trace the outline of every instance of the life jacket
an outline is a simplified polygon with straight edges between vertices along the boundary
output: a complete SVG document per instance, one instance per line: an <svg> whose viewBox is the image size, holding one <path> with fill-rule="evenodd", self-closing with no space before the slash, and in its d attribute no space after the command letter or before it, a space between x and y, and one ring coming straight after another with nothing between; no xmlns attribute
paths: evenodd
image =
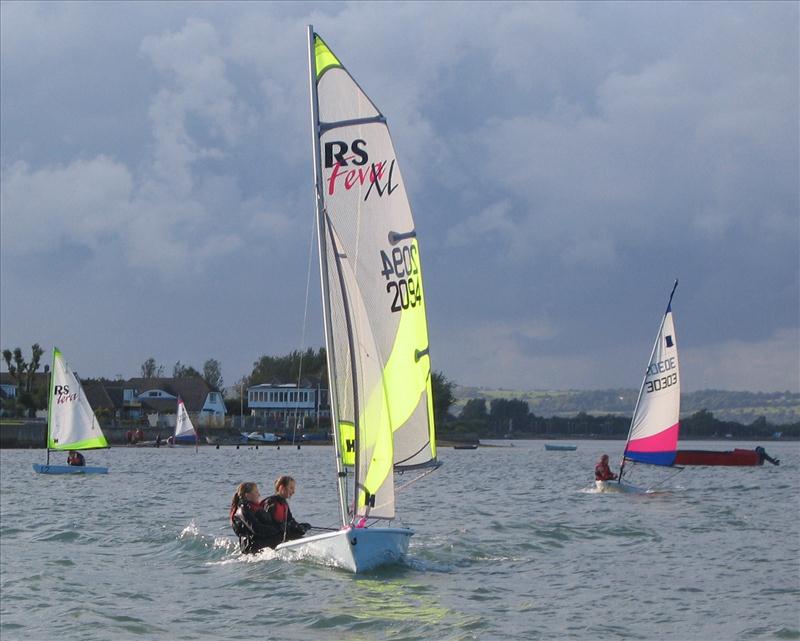
<svg viewBox="0 0 800 641"><path fill-rule="evenodd" d="M287 519L289 515L289 510L288 503L280 495L273 495L264 502L265 509L271 513L273 520L277 523L283 524Z"/></svg>
<svg viewBox="0 0 800 641"><path fill-rule="evenodd" d="M595 468L595 476L596 480L606 481L607 480L612 480L614 476L607 464L598 463Z"/></svg>

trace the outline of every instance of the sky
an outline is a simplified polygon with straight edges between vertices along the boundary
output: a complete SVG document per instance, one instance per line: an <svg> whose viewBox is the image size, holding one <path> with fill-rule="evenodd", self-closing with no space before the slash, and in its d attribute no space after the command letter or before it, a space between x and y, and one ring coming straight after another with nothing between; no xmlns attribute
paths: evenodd
<svg viewBox="0 0 800 641"><path fill-rule="evenodd" d="M684 390L800 391L799 15L797 3L491 3L27 2L0 3L0 343L3 349L58 346L82 377L135 377L150 356L170 375L176 361L200 369L210 357L219 361L226 386L249 374L258 357L324 345L315 241L306 26L312 24L388 120L415 219L424 269L432 367L460 385L515 389L638 388L675 278L680 281L673 303Z"/></svg>

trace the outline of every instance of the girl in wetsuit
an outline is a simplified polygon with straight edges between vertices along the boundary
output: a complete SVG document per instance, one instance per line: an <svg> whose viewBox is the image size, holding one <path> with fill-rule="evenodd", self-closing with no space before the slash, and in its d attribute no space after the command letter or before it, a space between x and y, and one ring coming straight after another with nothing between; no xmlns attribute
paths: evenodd
<svg viewBox="0 0 800 641"><path fill-rule="evenodd" d="M265 509L265 501L261 500L257 484L253 482L244 482L239 485L232 499L230 511L230 522L235 533L239 538L240 548L243 553L247 554L256 553L266 547L273 548L282 541L283 533Z"/></svg>

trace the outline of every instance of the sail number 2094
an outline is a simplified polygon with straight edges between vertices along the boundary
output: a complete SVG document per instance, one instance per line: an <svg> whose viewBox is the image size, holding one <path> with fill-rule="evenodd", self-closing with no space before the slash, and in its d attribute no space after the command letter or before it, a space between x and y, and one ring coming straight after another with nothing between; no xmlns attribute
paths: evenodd
<svg viewBox="0 0 800 641"><path fill-rule="evenodd" d="M391 312L398 312L421 304L422 294L419 282L419 271L417 257L417 250L415 244L393 247L390 254L383 250L380 251L382 266L381 275L387 279L386 291L391 297Z"/></svg>

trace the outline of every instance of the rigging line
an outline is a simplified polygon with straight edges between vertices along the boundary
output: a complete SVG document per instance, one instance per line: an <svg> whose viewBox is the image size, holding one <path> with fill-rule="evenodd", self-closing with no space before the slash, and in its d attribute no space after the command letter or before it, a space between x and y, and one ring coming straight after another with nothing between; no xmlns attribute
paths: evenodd
<svg viewBox="0 0 800 641"><path fill-rule="evenodd" d="M425 471L421 474L413 479L395 488L395 492L400 492L421 479L435 471L440 466L436 466Z"/></svg>
<svg viewBox="0 0 800 641"><path fill-rule="evenodd" d="M299 396L300 383L302 375L303 354L304 354L309 302L310 283L311 277L312 262L314 251L314 241L316 233L316 226L312 221L307 264L307 275L303 319L301 331L300 352L300 356L296 390ZM296 428L298 413L297 404L295 410L293 433L296 435Z"/></svg>
<svg viewBox="0 0 800 641"><path fill-rule="evenodd" d="M681 472L686 468L682 467L677 467L675 473L671 474L658 483L648 488L648 491L656 489Z"/></svg>

